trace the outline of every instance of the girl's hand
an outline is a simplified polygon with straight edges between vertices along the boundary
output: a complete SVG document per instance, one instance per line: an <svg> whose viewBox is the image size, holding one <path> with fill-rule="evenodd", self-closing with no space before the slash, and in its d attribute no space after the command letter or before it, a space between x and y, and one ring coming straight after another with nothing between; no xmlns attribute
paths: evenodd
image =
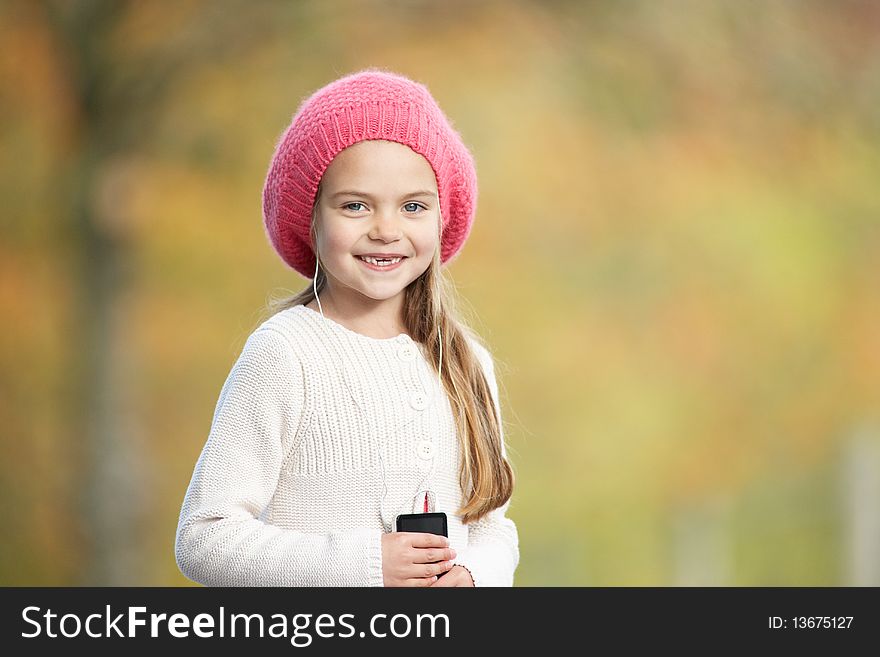
<svg viewBox="0 0 880 657"><path fill-rule="evenodd" d="M469 571L461 565L455 565L442 577L439 578L429 586L433 587L474 587L474 583Z"/></svg>
<svg viewBox="0 0 880 657"><path fill-rule="evenodd" d="M437 580L437 575L448 571L452 565L449 561L455 557L455 551L448 547L449 543L446 537L428 533L406 532L395 532L382 535L383 581L385 587L427 587Z"/></svg>

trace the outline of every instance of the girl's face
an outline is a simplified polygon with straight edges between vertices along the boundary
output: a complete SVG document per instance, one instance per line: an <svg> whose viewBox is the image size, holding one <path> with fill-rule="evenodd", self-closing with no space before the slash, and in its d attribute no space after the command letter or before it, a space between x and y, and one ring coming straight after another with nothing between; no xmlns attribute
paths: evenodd
<svg viewBox="0 0 880 657"><path fill-rule="evenodd" d="M381 140L361 141L345 149L333 159L322 178L321 191L316 210L317 250L326 273L331 294L335 299L344 296L350 302L395 300L401 302L404 289L427 269L439 245L439 202L435 176L430 165L424 157L402 144ZM385 268L370 266L361 256L401 258L400 262Z"/></svg>

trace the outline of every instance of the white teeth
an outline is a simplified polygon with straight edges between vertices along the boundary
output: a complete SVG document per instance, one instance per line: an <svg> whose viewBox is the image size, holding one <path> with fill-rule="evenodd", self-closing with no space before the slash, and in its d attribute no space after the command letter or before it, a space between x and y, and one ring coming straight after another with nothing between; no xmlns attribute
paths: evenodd
<svg viewBox="0 0 880 657"><path fill-rule="evenodd" d="M383 259L377 259L372 257L366 256L360 256L361 259L378 266L389 266L397 263L403 258Z"/></svg>

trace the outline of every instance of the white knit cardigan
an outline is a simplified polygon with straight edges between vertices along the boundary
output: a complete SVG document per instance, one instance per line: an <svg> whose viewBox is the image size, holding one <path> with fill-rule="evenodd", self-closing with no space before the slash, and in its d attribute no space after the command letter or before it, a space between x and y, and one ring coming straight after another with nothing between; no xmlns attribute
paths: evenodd
<svg viewBox="0 0 880 657"><path fill-rule="evenodd" d="M210 586L383 586L381 534L393 530L397 514L423 511L427 490L431 510L447 513L450 544L458 554L453 562L468 568L476 586L511 586L519 559L518 534L514 522L505 515L510 502L466 526L455 513L464 501L459 480L460 450L451 406L420 344L404 333L384 340L363 336L302 305L278 313L261 324L248 338L220 393L209 432L184 498L176 534L175 555L179 569L189 580ZM488 382L496 407L500 409L493 360L486 348L471 340Z"/></svg>

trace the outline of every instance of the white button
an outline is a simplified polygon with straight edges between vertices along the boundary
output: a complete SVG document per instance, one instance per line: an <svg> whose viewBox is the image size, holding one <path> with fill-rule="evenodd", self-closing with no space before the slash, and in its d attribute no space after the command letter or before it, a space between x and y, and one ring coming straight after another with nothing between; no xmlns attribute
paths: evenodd
<svg viewBox="0 0 880 657"><path fill-rule="evenodd" d="M433 446L432 442L427 440L419 441L417 448L417 452L420 458L427 460L433 457Z"/></svg>
<svg viewBox="0 0 880 657"><path fill-rule="evenodd" d="M397 351L398 358L402 361L410 361L414 359L416 354L414 348L411 346L407 345L402 347Z"/></svg>
<svg viewBox="0 0 880 657"><path fill-rule="evenodd" d="M428 404L428 400L426 395L422 392L416 392L411 395L409 400L412 407L416 410L420 411L425 409Z"/></svg>

